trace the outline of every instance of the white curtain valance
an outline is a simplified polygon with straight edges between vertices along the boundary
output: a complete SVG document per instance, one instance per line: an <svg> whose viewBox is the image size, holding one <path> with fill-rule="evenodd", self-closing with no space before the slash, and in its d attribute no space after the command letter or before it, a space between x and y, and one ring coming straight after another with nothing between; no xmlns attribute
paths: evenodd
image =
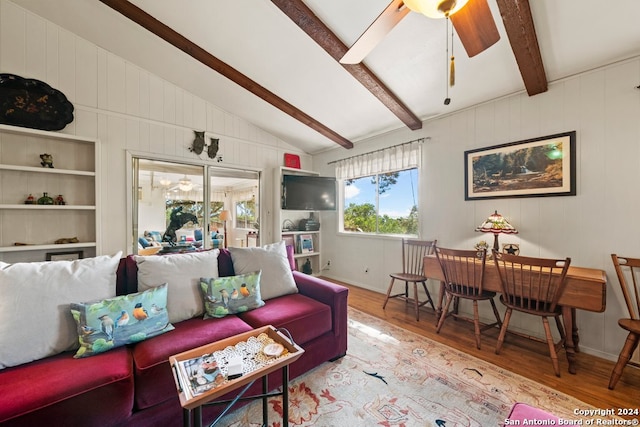
<svg viewBox="0 0 640 427"><path fill-rule="evenodd" d="M350 179L413 168L420 166L421 156L421 145L422 139L410 142L364 154L351 157L341 160L335 162L336 179Z"/></svg>
<svg viewBox="0 0 640 427"><path fill-rule="evenodd" d="M215 191L217 192L212 192L210 195L210 201L213 202L224 202L226 197L226 194L223 192L219 192Z"/></svg>
<svg viewBox="0 0 640 427"><path fill-rule="evenodd" d="M233 196L236 201L249 201L255 198L257 190L256 186L251 188L247 188L238 190L233 190Z"/></svg>

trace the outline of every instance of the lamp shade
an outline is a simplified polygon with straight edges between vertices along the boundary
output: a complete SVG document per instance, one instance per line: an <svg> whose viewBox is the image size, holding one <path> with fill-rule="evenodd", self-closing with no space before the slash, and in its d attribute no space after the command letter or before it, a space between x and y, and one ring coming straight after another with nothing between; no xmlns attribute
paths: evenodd
<svg viewBox="0 0 640 427"><path fill-rule="evenodd" d="M230 211L228 210L222 210L219 217L221 221L227 221L231 219Z"/></svg>
<svg viewBox="0 0 640 427"><path fill-rule="evenodd" d="M480 226L476 227L476 231L485 232L489 232L494 234L494 248L497 252L499 250L498 235L503 233L506 234L518 234L518 231L501 215L494 211L494 214L490 215Z"/></svg>
<svg viewBox="0 0 640 427"><path fill-rule="evenodd" d="M449 16L455 13L463 7L469 0L403 0L403 3L411 10L425 15L428 17L436 19Z"/></svg>
<svg viewBox="0 0 640 427"><path fill-rule="evenodd" d="M517 234L518 232L503 216L499 214L495 210L494 214L490 215L481 225L476 228L476 231L486 232L490 232L496 234L504 233L505 234Z"/></svg>

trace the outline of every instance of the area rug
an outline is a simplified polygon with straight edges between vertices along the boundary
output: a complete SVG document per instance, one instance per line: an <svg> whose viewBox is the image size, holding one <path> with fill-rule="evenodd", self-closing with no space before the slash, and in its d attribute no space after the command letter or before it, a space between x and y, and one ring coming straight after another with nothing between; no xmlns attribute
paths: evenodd
<svg viewBox="0 0 640 427"><path fill-rule="evenodd" d="M327 362L290 383L289 426L313 426L460 427L483 427L503 425L514 402L524 402L552 413L566 420L575 420L574 409L589 409L590 405L474 357L390 324L349 307L349 330L347 355L335 362ZM261 404L257 402L239 409L222 420L220 426L261 426ZM279 397L269 399L269 427L282 426L282 404Z"/></svg>

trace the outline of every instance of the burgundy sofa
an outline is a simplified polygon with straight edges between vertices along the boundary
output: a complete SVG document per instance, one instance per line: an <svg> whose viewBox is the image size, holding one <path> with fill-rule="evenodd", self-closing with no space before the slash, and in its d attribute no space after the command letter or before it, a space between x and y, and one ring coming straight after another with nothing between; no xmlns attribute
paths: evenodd
<svg viewBox="0 0 640 427"><path fill-rule="evenodd" d="M182 411L168 359L171 355L268 324L288 329L296 343L305 349L305 353L290 367L290 377L294 378L327 361L335 360L345 355L347 347L347 288L321 279L293 271L299 293L282 296L267 301L263 307L248 312L217 319L194 318L174 324L174 330L128 347L124 347L83 359L73 359L73 353L64 353L22 365L0 370L0 426L23 426L48 425L71 426L170 426L182 424ZM117 293L121 295L137 291L137 265L130 256L121 260L118 270ZM218 258L219 276L235 275L229 252L223 249ZM210 421L223 409L219 406L204 408L204 419ZM282 384L279 371L269 376L269 386L274 389ZM252 390L258 394L261 385L258 381Z"/></svg>

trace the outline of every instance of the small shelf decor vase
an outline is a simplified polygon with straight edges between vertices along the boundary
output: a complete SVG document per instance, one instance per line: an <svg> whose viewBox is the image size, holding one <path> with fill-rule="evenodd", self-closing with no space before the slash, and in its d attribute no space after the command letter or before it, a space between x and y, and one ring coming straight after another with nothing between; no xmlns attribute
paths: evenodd
<svg viewBox="0 0 640 427"><path fill-rule="evenodd" d="M53 205L54 203L53 199L50 197L49 197L47 192L44 192L42 197L41 197L37 200L37 204L40 205Z"/></svg>

